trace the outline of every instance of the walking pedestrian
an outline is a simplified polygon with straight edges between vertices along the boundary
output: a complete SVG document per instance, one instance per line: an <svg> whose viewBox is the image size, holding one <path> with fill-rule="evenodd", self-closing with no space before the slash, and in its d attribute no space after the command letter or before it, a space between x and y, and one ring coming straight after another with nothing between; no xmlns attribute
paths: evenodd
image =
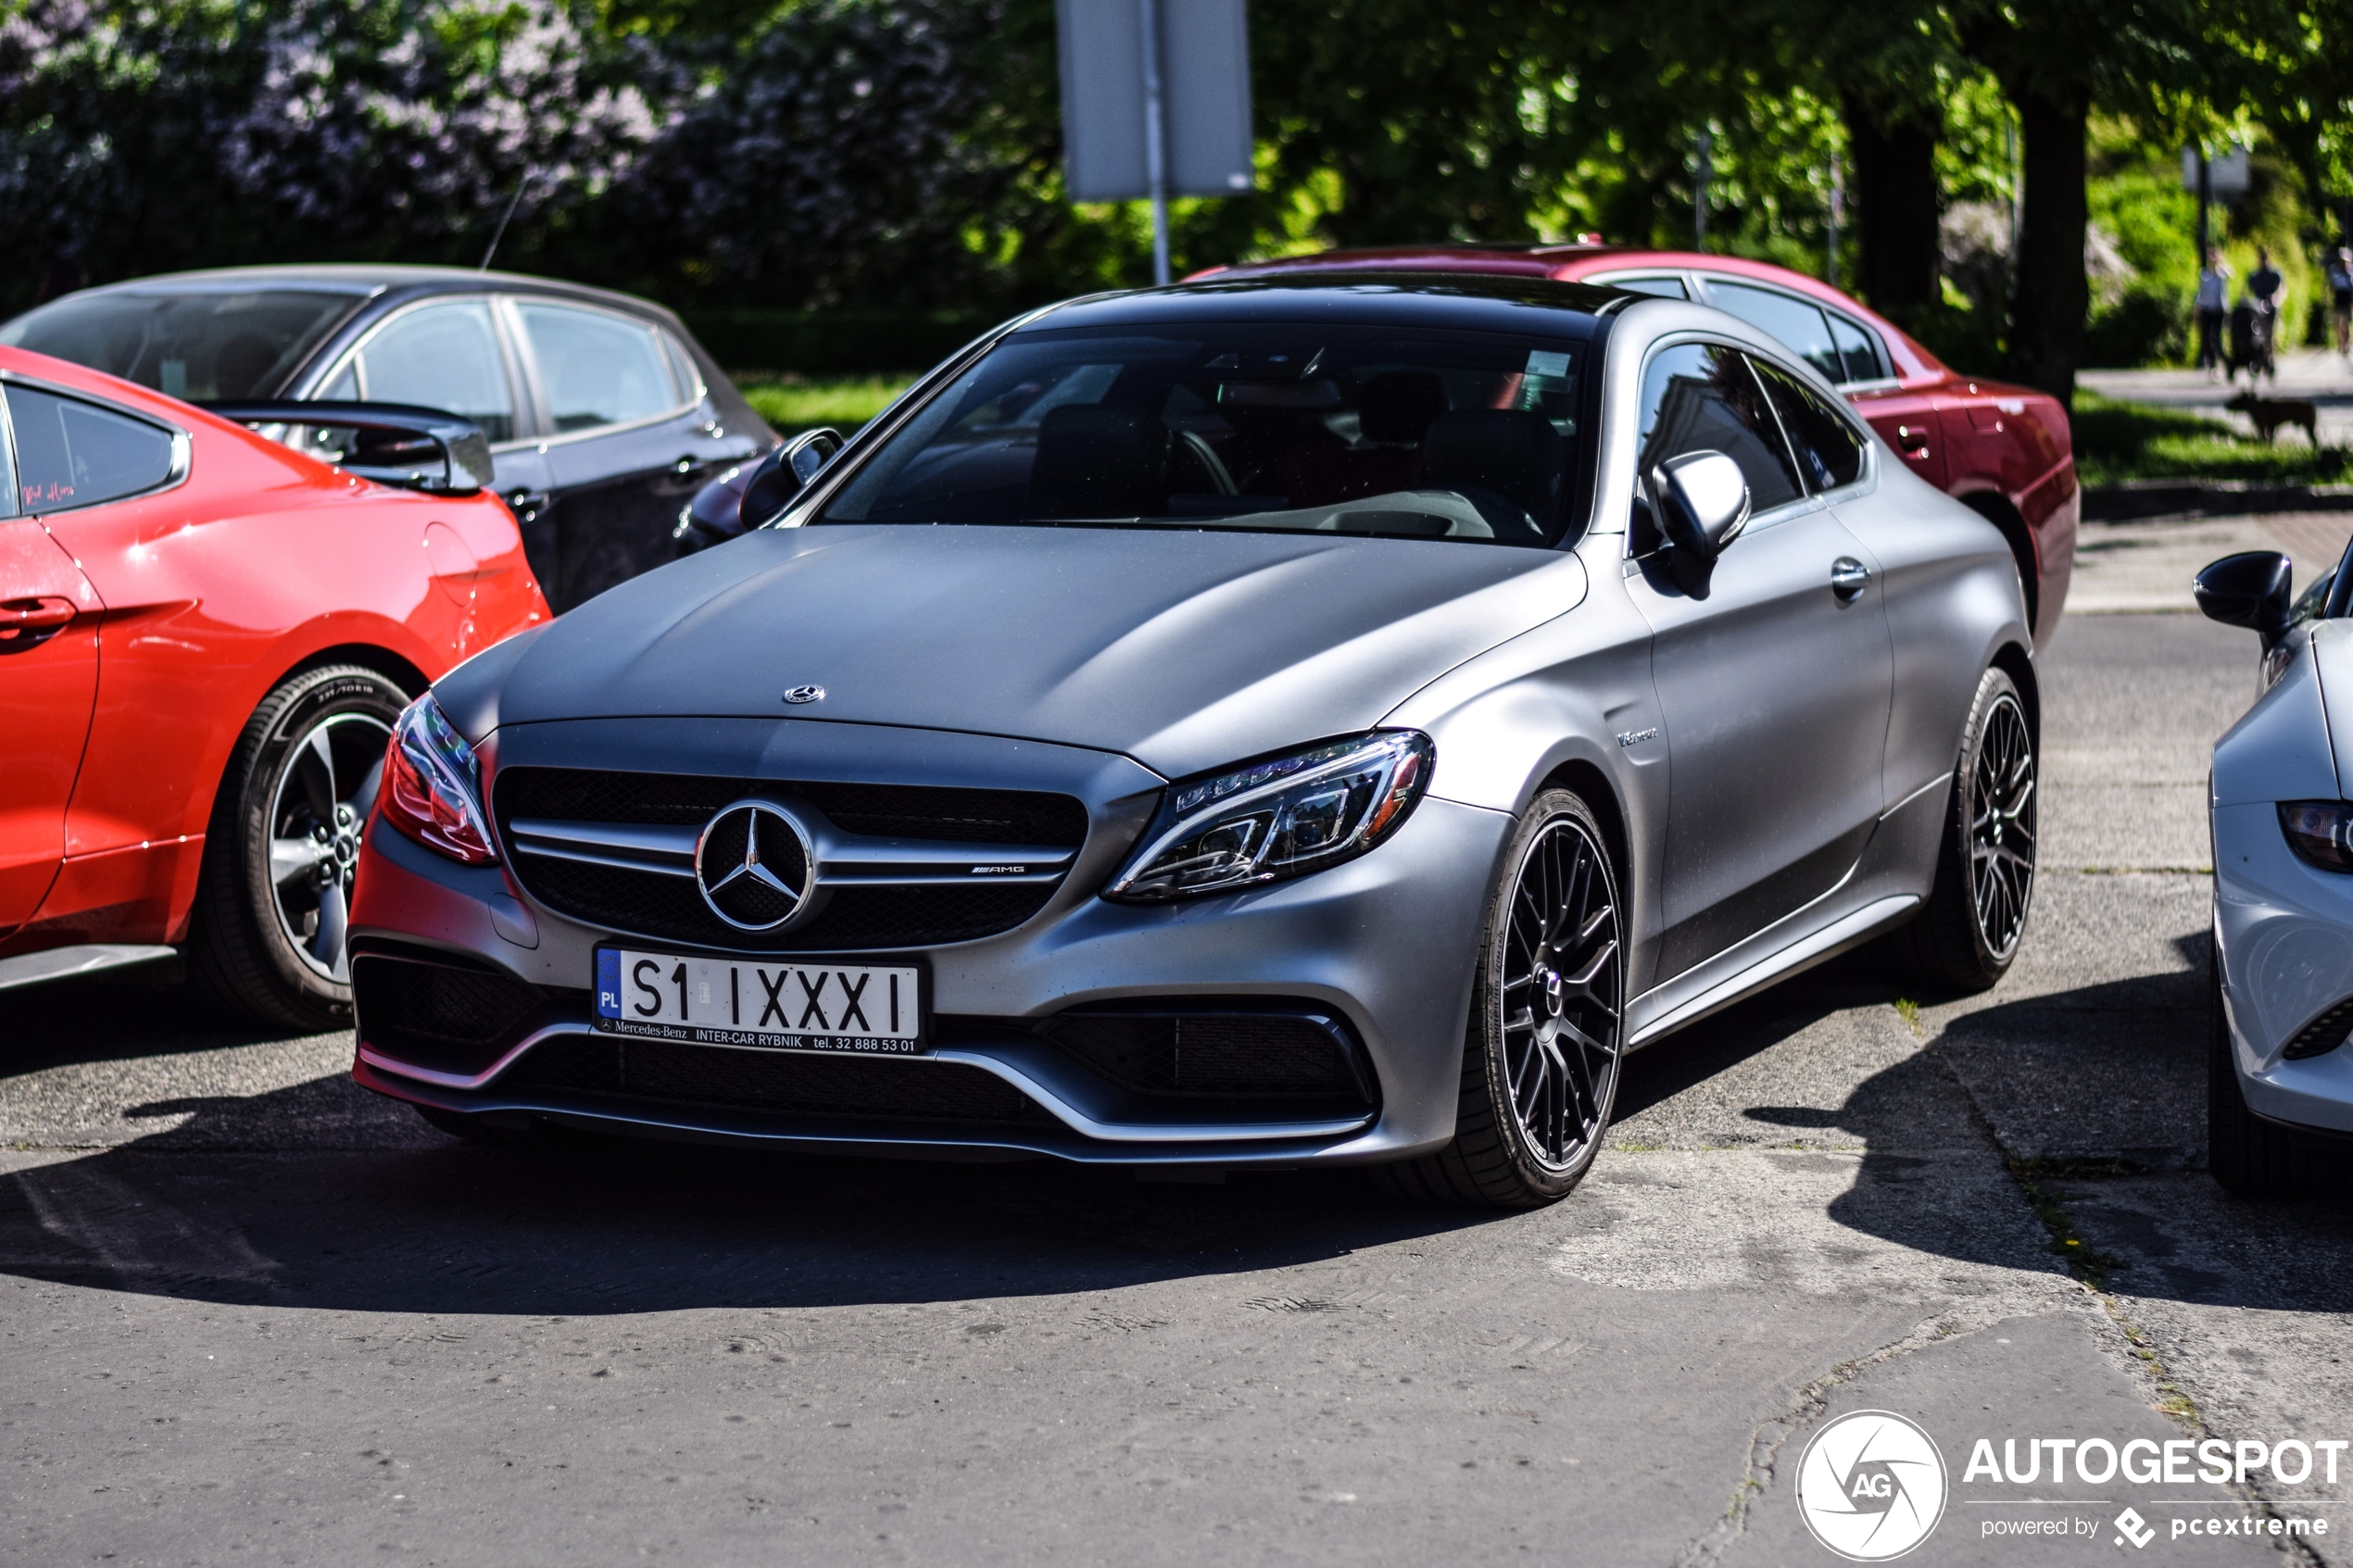
<svg viewBox="0 0 2353 1568"><path fill-rule="evenodd" d="M2210 379L2218 379L2224 360L2223 332L2229 305L2228 290L2232 273L2217 248L2208 246L2205 266L2199 275L2195 303L2199 338L2197 367L2208 371Z"/></svg>
<svg viewBox="0 0 2353 1568"><path fill-rule="evenodd" d="M2329 254L2326 264L2326 279L2332 294L2332 313L2336 348L2339 354L2353 358L2353 247L2341 245Z"/></svg>

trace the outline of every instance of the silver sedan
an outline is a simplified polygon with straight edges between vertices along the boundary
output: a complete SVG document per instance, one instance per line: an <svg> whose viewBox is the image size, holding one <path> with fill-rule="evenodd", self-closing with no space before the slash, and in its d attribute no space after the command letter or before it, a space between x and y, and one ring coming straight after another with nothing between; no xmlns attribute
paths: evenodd
<svg viewBox="0 0 2353 1568"><path fill-rule="evenodd" d="M1365 1163L1419 1195L1506 1206L1557 1199L1589 1169L1610 1117L1623 1055L1839 952L1876 939L1930 985L1989 987L2017 954L2033 885L2038 705L2032 644L2012 554L1993 524L1912 477L1808 365L1738 320L1703 307L1551 282L1401 275L1209 283L1080 301L1026 316L940 367L848 445L779 448L746 487L744 536L632 582L462 666L404 716L365 845L352 919L359 1080L462 1135L526 1144L568 1128L791 1146L1202 1168Z"/></svg>

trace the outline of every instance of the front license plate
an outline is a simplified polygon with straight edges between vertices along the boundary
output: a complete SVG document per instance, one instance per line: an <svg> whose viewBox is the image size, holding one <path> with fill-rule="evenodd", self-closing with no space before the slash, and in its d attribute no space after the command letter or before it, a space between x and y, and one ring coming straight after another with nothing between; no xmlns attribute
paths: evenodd
<svg viewBox="0 0 2353 1568"><path fill-rule="evenodd" d="M610 1032L717 1045L864 1054L926 1055L923 972L919 967L824 959L754 961L605 947L597 950L598 1027Z"/></svg>

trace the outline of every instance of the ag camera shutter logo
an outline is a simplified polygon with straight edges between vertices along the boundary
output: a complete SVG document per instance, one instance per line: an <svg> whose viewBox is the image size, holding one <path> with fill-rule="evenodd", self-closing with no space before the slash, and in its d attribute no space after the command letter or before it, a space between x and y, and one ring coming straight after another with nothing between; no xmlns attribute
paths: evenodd
<svg viewBox="0 0 2353 1568"><path fill-rule="evenodd" d="M1882 1411L1858 1411L1831 1420L1807 1445L1797 1468L1796 1495L1801 1515L1815 1538L1836 1555L1853 1562L1878 1562L1904 1556L1929 1537L1940 1520L1947 1499L1947 1474L1940 1452L1925 1430L1905 1417Z"/></svg>

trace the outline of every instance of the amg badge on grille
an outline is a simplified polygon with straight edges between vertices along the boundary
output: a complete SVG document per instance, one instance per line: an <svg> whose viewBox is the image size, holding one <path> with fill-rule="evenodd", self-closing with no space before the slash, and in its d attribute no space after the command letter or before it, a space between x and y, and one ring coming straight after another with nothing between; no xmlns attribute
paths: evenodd
<svg viewBox="0 0 2353 1568"><path fill-rule="evenodd" d="M766 801L749 800L728 805L710 821L697 842L695 875L705 904L726 923L745 931L769 931L787 923L801 910L814 880L814 863L808 834L785 809Z"/></svg>

